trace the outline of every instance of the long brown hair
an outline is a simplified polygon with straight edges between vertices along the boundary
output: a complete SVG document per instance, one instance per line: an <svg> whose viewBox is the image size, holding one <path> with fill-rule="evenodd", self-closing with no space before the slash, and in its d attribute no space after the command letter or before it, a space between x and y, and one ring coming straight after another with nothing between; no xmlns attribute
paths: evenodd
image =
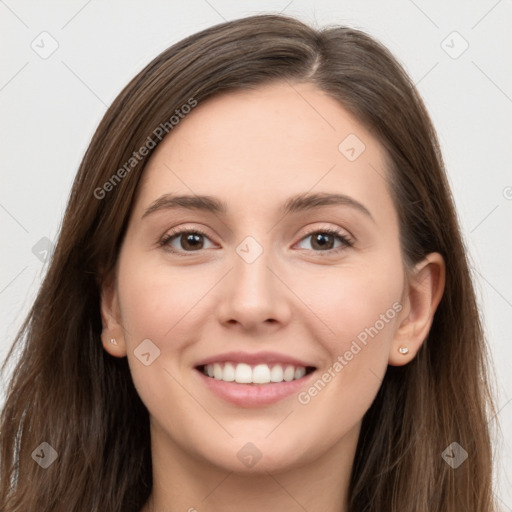
<svg viewBox="0 0 512 512"><path fill-rule="evenodd" d="M171 133L171 116L191 99L200 103L220 93L240 89L253 89L270 81L309 82L336 99L371 131L384 147L388 158L389 186L399 218L403 260L408 268L431 252L441 252L447 267L445 290L428 337L413 362L402 367L389 367L379 391L363 420L349 491L349 512L488 512L496 510L492 489L492 446L488 419L495 412L490 383L487 351L465 250L434 127L411 79L387 49L360 30L337 26L316 30L295 19L278 15L258 15L217 25L185 39L158 55L126 86L107 111L93 137L76 176L54 254L36 300L13 345L3 369L19 349L1 418L0 509L6 512L95 511L138 512L148 499L152 485L149 416L133 385L127 361L110 356L101 345L100 286L115 265L141 175L154 147L135 161L129 159L151 139L159 143L154 131L163 125ZM455 470L440 455L454 441L468 453L468 459ZM44 470L35 460L41 444L46 442L58 453L56 461Z"/></svg>

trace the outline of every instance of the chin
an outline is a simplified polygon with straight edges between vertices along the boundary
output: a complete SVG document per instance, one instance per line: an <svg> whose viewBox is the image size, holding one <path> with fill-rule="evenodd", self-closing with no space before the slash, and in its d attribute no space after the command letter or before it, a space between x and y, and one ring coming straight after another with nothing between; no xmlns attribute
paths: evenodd
<svg viewBox="0 0 512 512"><path fill-rule="evenodd" d="M280 440L258 439L250 440L250 436L246 436L242 439L238 438L230 439L229 446L217 444L202 455L211 464L231 472L250 475L284 472L301 466L307 462L305 455L309 452L302 447L299 451L300 442L296 442L285 445Z"/></svg>

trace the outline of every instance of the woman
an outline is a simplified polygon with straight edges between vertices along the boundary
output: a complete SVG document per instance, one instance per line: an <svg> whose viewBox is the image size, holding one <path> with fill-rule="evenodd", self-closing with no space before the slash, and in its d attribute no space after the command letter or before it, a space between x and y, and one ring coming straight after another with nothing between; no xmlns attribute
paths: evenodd
<svg viewBox="0 0 512 512"><path fill-rule="evenodd" d="M317 31L292 18L265 14L221 24L184 39L159 55L128 84L106 113L91 142L76 177L54 255L38 296L16 342L24 348L15 370L2 415L0 509L7 511L133 511L216 510L401 511L494 511L488 415L495 411L487 379L486 349L468 265L435 132L420 97L402 68L386 49L363 32L341 26Z"/></svg>

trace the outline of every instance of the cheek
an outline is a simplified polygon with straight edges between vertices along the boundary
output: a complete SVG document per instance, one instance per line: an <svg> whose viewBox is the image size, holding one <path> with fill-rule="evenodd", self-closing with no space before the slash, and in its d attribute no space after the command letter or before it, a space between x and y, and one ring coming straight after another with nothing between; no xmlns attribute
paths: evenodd
<svg viewBox="0 0 512 512"><path fill-rule="evenodd" d="M175 391L176 386L172 386L172 376L177 375L178 365L182 359L181 355L189 342L190 323L194 316L194 307L201 295L201 290L206 291L209 280L201 280L201 276L181 273L158 261L143 254L139 256L136 251L128 252L125 256L121 255L118 276L118 293L122 322L125 333L126 349L133 380L141 396L148 406L152 402L159 402L156 396L161 389L171 388Z"/></svg>
<svg viewBox="0 0 512 512"><path fill-rule="evenodd" d="M376 261L366 266L340 268L337 272L331 272L329 278L307 280L303 289L303 295L308 297L308 305L317 318L316 325L321 327L323 334L316 338L328 355L329 360L317 386L306 393L302 402L314 402L332 403L334 408L352 408L368 407L375 396L387 368L390 348L398 325L399 312L403 309L400 301L403 283L400 265L387 266L387 262L381 259L380 264Z"/></svg>
<svg viewBox="0 0 512 512"><path fill-rule="evenodd" d="M311 310L324 326L326 335L322 338L329 346L331 355L342 353L349 348L351 341L357 339L363 343L367 339L386 339L393 334L396 315L401 308L399 303L402 293L401 267L388 268L387 272L383 272L375 265L345 267L329 271L329 275L324 277L316 276L302 281L302 295L308 298L308 304Z"/></svg>
<svg viewBox="0 0 512 512"><path fill-rule="evenodd" d="M398 300L401 296L400 279L390 273L385 281L376 282L375 277L366 272L359 272L354 268L345 274L341 272L334 278L329 279L329 291L322 290L316 285L309 285L309 294L311 309L329 328L323 336L316 338L330 358L325 367L318 372L317 379L297 395L299 418L307 417L308 425L312 432L323 432L321 444L328 447L351 429L363 418L376 396L387 368L389 351L397 325L398 315L402 308Z"/></svg>
<svg viewBox="0 0 512 512"><path fill-rule="evenodd" d="M121 316L131 344L139 342L145 338L153 339L165 349L165 343L169 343L170 338L174 343L179 342L180 337L176 335L185 323L189 321L189 315L193 315L193 309L202 295L207 291L209 280L202 275L201 271L185 272L181 269L172 269L167 265L161 259L129 256L121 259L118 276Z"/></svg>
<svg viewBox="0 0 512 512"><path fill-rule="evenodd" d="M182 427L178 416L168 415L169 404L190 404L190 398L185 389L177 383L183 381L180 364L183 364L183 355L190 343L191 326L196 323L195 312L200 310L198 302L201 298L212 286L212 279L200 272L185 272L171 268L160 261L132 252L131 254L121 255L118 274L118 288L121 314L127 348L127 357L133 382L141 398L153 417L166 419L168 428L179 431ZM142 354L149 353L149 364L145 364ZM146 343L144 351L139 349Z"/></svg>

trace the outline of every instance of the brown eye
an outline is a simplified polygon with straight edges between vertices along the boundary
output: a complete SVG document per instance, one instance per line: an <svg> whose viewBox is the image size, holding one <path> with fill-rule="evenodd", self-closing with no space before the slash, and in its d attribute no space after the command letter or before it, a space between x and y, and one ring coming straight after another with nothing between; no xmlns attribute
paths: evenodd
<svg viewBox="0 0 512 512"><path fill-rule="evenodd" d="M161 242L161 245L164 246L173 252L194 252L205 248L205 241L210 239L203 233L196 230L190 230L186 231L184 230L168 234Z"/></svg>
<svg viewBox="0 0 512 512"><path fill-rule="evenodd" d="M339 231L332 229L324 229L310 232L299 242L302 243L306 240L311 239L310 245L312 250L318 252L336 252L343 249L345 247L349 247L353 245L353 243ZM338 245L334 244L338 241ZM306 247L300 247L303 248L309 249Z"/></svg>
<svg viewBox="0 0 512 512"><path fill-rule="evenodd" d="M312 235L312 245L313 249L319 249L317 250L328 249L332 249L335 243L335 239L333 235L324 233L319 233Z"/></svg>

